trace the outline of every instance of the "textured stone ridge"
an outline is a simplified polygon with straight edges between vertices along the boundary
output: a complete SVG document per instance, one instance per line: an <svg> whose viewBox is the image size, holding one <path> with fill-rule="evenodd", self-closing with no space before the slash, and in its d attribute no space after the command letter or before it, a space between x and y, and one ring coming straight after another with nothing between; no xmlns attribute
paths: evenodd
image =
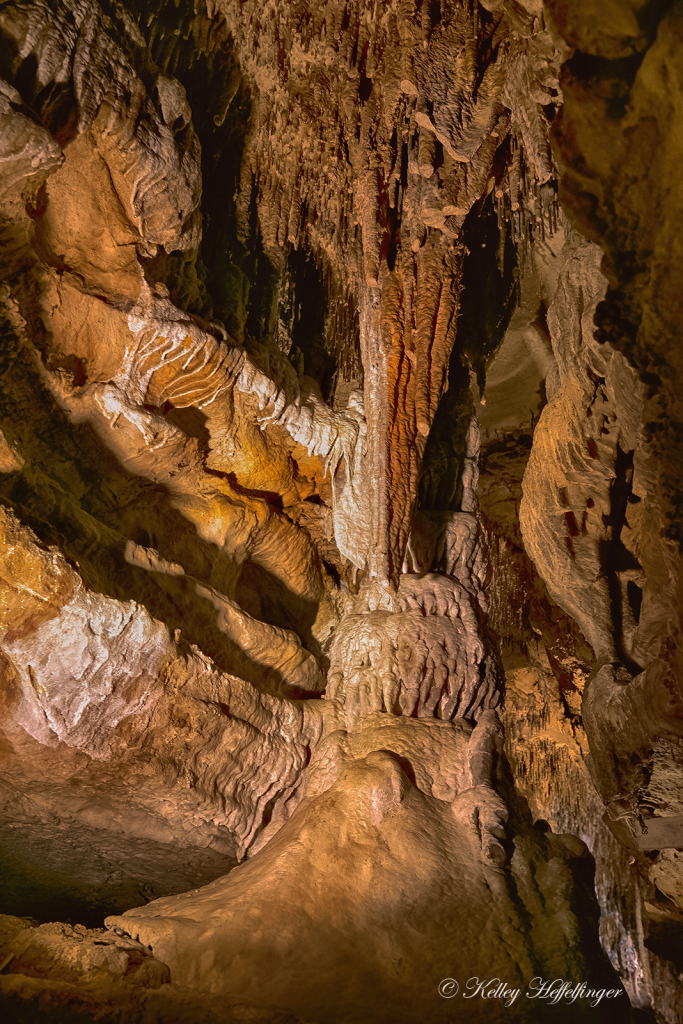
<svg viewBox="0 0 683 1024"><path fill-rule="evenodd" d="M560 201L568 218L605 253L599 264L586 246L571 253L547 319L559 372L545 383L550 402L542 414L525 478L521 518L525 541L553 597L578 621L598 657L583 686L582 717L590 750L586 759L595 786L609 812L605 820L630 853L630 894L605 919L604 933L616 962L637 964L630 990L635 1005L653 1005L664 1020L677 1020L681 1008L675 952L661 936L679 934L673 851L648 852L649 840L665 822L677 820L681 765L678 751L683 705L680 684L680 379L677 342L681 287L677 270L681 228L678 214L680 129L678 113L681 5L567 4L553 0L547 4L556 43L566 55L561 76L564 104L553 126L553 143L561 173ZM596 855L610 865L616 860L596 828ZM629 951L618 935L622 925L630 916L634 933ZM571 309L585 310L596 304L594 320L572 317ZM652 887L658 872L653 862L664 865L660 876L668 892Z"/></svg>
<svg viewBox="0 0 683 1024"><path fill-rule="evenodd" d="M275 807L289 796L308 757L308 746L320 728L306 724L301 707L259 693L245 681L218 671L200 652L177 649L166 628L133 602L123 603L86 590L63 556L39 546L33 534L5 512L2 519L9 542L2 575L22 584L9 590L25 619L32 610L31 631L18 629L4 639L5 761L6 768L24 793L46 813L58 807L61 815L144 838L187 841L242 856L261 826L265 806ZM23 617L13 614L13 620L20 627ZM140 776L148 780L140 790Z"/></svg>
<svg viewBox="0 0 683 1024"><path fill-rule="evenodd" d="M643 849L645 822L681 816L679 587L676 353L677 223L679 9L556 0L210 0L8 0L0 10L0 815L25 831L3 836L2 856L16 859L34 835L53 835L44 877L82 841L109 846L101 864L123 861L101 888L119 896L140 878L132 900L114 905L109 932L5 918L0 989L18 1019L29 1019L43 988L48 1012L130 1021L221 1019L411 1022L451 1019L459 1004L440 999L438 981L488 973L522 985L539 973L614 988L617 970L634 1005L675 1021L681 864L673 849ZM537 1003L470 1002L468 1020L540 1020ZM566 1019L628 1019L625 995L614 1003L566 1008ZM551 136L563 172L560 211ZM144 850L153 862L145 885L138 868Z"/></svg>

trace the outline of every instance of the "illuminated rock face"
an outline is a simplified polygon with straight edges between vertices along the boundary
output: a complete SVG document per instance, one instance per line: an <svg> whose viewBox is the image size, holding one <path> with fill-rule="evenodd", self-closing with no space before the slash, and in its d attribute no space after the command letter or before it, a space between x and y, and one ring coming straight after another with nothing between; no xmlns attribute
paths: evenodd
<svg viewBox="0 0 683 1024"><path fill-rule="evenodd" d="M616 967L634 1005L678 1013L669 943L655 930L680 927L680 865L672 848L647 857L637 842L640 819L678 816L680 766L670 739L678 735L676 481L665 479L662 436L648 427L660 386L669 417L677 407L663 313L641 263L634 277L619 256L631 236L612 225L608 178L658 253L654 276L673 304L663 268L673 229L655 230L598 144L584 138L582 69L567 47L578 46L610 63L629 48L643 59L633 84L634 112L610 132L628 135L675 57L661 34L681 30L674 11L660 24L600 16L585 40L560 1L541 2L219 2L60 3L5 3L0 11L0 259L0 683L3 817L54 830L67 849L70 828L114 857L137 844L169 869L163 898L142 907L97 900L112 929L67 978L74 933L30 931L40 969L27 953L0 982L13 1007L36 994L32 974L68 985L102 967L93 987L67 996L86 1015L109 1000L124 1017L142 985L145 1020L227 1012L228 997L286 1008L245 1010L261 1020L450 1020L455 1006L437 992L443 978L497 977L520 988L539 975L620 990ZM539 1020L538 1004L520 996L512 1007L475 998L466 1004L469 1020ZM626 1019L623 994L597 1011L586 1003L567 1008L568 1019ZM565 167L566 212L559 210L549 123ZM662 120L664 180L670 181L676 151ZM642 333L608 331L619 309L631 325L638 307ZM578 833L596 855L601 951L587 847ZM585 203L590 192L605 209L594 223ZM190 883L179 851L201 863ZM563 60L569 100L562 109L558 78ZM156 880L131 903L160 895ZM607 807L619 843L600 819Z"/></svg>
<svg viewBox="0 0 683 1024"><path fill-rule="evenodd" d="M464 724L373 713L353 733L336 732L311 764L309 791L291 819L255 858L197 892L161 900L106 922L153 949L180 984L284 1004L315 1020L444 1021L453 1019L453 1005L438 992L445 979L503 978L522 995L510 1007L477 997L457 1007L467 1020L538 1020L539 1006L526 996L532 978L580 974L592 988L613 987L617 980L586 929L591 911L577 902L584 845L570 836L543 835L512 815L512 856L507 871L495 866L492 843L500 851L502 801L488 783L472 789L483 744ZM573 1019L615 1019L619 1009L628 1017L626 993L599 1010L573 1005Z"/></svg>

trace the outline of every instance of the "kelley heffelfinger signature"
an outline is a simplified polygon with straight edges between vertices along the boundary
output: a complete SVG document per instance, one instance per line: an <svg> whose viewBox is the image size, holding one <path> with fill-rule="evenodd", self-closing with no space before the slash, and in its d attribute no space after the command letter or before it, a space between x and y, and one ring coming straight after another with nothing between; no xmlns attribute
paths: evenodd
<svg viewBox="0 0 683 1024"><path fill-rule="evenodd" d="M603 999L614 999L624 994L623 989L590 989L585 982L572 982L561 979L546 980L540 977L535 977L524 987L514 987L499 978L487 979L471 977L461 986L455 978L445 978L438 985L438 994L447 999L454 998L460 994L463 999L481 998L501 1000L505 1006L511 1006L519 997L523 996L528 999L539 999L545 1001L550 1005L571 1004L581 1000L587 1000L592 1007L598 1006Z"/></svg>

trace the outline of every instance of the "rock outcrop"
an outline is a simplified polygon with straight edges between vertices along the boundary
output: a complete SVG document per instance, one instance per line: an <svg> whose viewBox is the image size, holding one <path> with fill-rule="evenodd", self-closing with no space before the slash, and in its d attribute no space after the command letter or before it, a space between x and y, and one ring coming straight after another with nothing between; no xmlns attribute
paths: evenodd
<svg viewBox="0 0 683 1024"><path fill-rule="evenodd" d="M111 1020L190 1020L193 1005L215 1020L419 1021L540 1018L538 1000L451 1002L439 982L486 975L522 989L541 974L614 990L614 998L556 1006L557 1019L628 1019L627 1000L672 1022L678 1009L676 936L681 926L680 687L680 503L676 253L680 6L526 0L268 0L43 0L0 5L0 706L0 816L24 829L3 838L12 913L40 868L27 854L30 836L53 835L47 866L94 912L111 913L109 932L8 918L0 991L18 1020L33 1012L42 977L47 1012L85 1019L111 1001ZM78 835L99 854L64 873Z"/></svg>

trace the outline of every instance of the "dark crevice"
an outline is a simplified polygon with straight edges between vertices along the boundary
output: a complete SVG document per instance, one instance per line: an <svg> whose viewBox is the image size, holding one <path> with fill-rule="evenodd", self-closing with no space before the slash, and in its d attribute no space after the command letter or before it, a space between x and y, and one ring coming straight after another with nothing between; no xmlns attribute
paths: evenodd
<svg viewBox="0 0 683 1024"><path fill-rule="evenodd" d="M615 464L615 476L610 489L611 504L609 515L603 515L604 524L611 532L610 539L601 543L600 550L601 563L607 582L609 592L615 651L621 663L634 676L642 672L642 667L633 661L625 647L623 594L620 574L631 570L641 570L640 563L623 543L622 534L624 527L628 528L626 517L629 496L632 492L633 468L633 451L624 452L617 444Z"/></svg>

